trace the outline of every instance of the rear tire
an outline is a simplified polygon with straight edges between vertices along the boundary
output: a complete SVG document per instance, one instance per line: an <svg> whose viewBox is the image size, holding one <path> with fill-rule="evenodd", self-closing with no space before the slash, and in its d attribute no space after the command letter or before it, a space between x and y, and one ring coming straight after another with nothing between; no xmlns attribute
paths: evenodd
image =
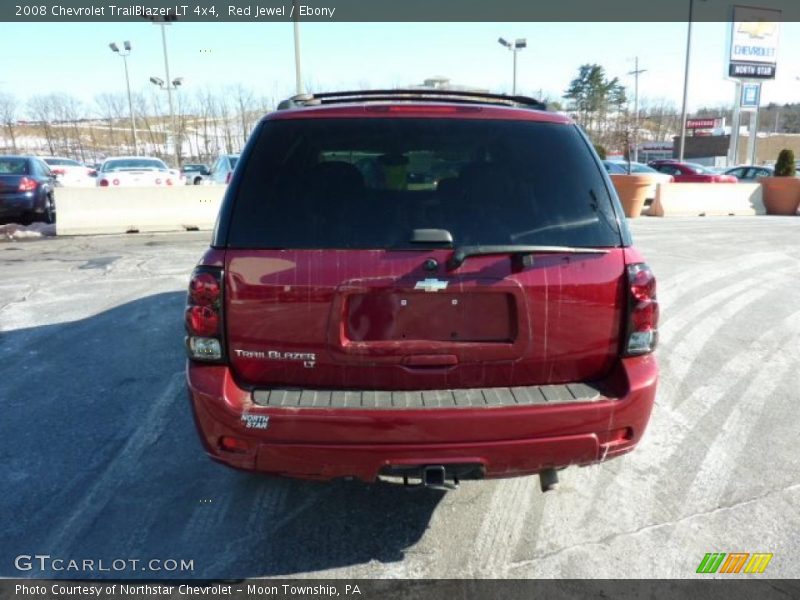
<svg viewBox="0 0 800 600"><path fill-rule="evenodd" d="M44 210L42 217L43 222L47 224L52 224L56 222L56 211L54 199L52 195L48 195L46 198Z"/></svg>
<svg viewBox="0 0 800 600"><path fill-rule="evenodd" d="M202 181L202 178L200 177L198 177L194 179L193 184L196 185L200 185Z"/></svg>

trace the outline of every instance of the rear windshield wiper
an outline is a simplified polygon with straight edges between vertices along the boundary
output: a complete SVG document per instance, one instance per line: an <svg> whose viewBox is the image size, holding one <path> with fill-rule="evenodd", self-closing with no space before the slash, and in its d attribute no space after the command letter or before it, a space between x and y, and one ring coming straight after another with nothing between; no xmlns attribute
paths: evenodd
<svg viewBox="0 0 800 600"><path fill-rule="evenodd" d="M581 247L529 245L467 245L456 247L447 264L448 270L455 270L463 264L466 258L471 256L505 254L512 256L521 256L528 259L523 266L529 266L533 265L531 254L540 253L546 253L557 254L561 253L576 254L608 254L608 249L587 248Z"/></svg>

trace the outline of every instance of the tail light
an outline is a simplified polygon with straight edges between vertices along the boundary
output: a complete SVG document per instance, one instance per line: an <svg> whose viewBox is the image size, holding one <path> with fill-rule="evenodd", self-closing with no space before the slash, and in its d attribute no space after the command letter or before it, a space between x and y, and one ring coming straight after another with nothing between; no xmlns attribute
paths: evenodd
<svg viewBox="0 0 800 600"><path fill-rule="evenodd" d="M65 174L65 170L64 169L54 168L56 169L51 169L51 173L54 175L63 175Z"/></svg>
<svg viewBox="0 0 800 600"><path fill-rule="evenodd" d="M103 187L108 187L109 185L109 181L106 179L101 179L99 183L100 186Z"/></svg>
<svg viewBox="0 0 800 600"><path fill-rule="evenodd" d="M188 354L191 359L209 362L222 362L224 358L223 350L222 305L222 269L200 266L195 269L190 279L185 316L185 324L187 332L187 348Z"/></svg>
<svg viewBox="0 0 800 600"><path fill-rule="evenodd" d="M230 183L232 176L232 171L228 171L227 175L226 176L225 183L228 184Z"/></svg>
<svg viewBox="0 0 800 600"><path fill-rule="evenodd" d="M675 181L675 180L674 176L670 176L669 179L669 183L674 183Z"/></svg>
<svg viewBox="0 0 800 600"><path fill-rule="evenodd" d="M97 176L97 171L92 169L90 169L87 171L87 175L91 177Z"/></svg>
<svg viewBox="0 0 800 600"><path fill-rule="evenodd" d="M658 334L657 329L659 314L659 307L656 297L656 279L649 267L641 262L627 266L628 286L628 318L624 354L628 356L643 355L651 352L656 348Z"/></svg>
<svg viewBox="0 0 800 600"><path fill-rule="evenodd" d="M167 178L165 183L166 183L167 186L169 186L173 185L172 179Z"/></svg>
<svg viewBox="0 0 800 600"><path fill-rule="evenodd" d="M120 184L120 180L116 178L112 180L112 182L114 186L118 186Z"/></svg>
<svg viewBox="0 0 800 600"><path fill-rule="evenodd" d="M38 186L38 182L28 177L23 177L20 181L18 191L23 192L30 192L35 190Z"/></svg>
<svg viewBox="0 0 800 600"><path fill-rule="evenodd" d="M160 185L162 182L160 178L156 178L155 180L155 184L158 185Z"/></svg>

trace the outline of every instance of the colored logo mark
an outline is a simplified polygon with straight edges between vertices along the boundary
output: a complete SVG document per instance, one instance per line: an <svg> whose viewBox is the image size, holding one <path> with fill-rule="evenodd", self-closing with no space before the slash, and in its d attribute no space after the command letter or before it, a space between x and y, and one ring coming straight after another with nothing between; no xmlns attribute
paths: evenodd
<svg viewBox="0 0 800 600"><path fill-rule="evenodd" d="M720 573L725 574L754 573L763 573L774 555L771 553L706 553L704 557L697 568L696 572L706 574Z"/></svg>

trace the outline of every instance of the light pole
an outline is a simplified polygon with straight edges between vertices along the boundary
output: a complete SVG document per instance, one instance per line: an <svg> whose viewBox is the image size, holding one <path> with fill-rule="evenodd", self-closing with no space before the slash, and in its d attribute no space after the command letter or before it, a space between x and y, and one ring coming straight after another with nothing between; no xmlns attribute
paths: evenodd
<svg viewBox="0 0 800 600"><path fill-rule="evenodd" d="M512 95L516 95L517 64L517 53L527 45L525 38L518 38L512 43L507 41L502 37L498 39L498 43L507 48L513 53L513 70L512 91Z"/></svg>
<svg viewBox="0 0 800 600"><path fill-rule="evenodd" d="M640 74L647 71L644 69L639 69L638 56L635 56L635 67L634 71L628 73L635 76L635 81L634 113L635 115L634 119L633 156L633 162L638 162L638 142L639 120L639 106L638 102L639 78Z"/></svg>
<svg viewBox="0 0 800 600"><path fill-rule="evenodd" d="M694 0L689 0L689 13L687 33L687 42L685 62L684 82L683 93L681 121L681 129L679 151L679 161L683 161L684 157L686 131L687 109L688 87L692 31L693 9Z"/></svg>
<svg viewBox="0 0 800 600"><path fill-rule="evenodd" d="M293 13L294 11L294 46L295 64L296 86L296 94L301 96L304 92L301 75L300 41L299 20L299 12L298 1L294 0Z"/></svg>
<svg viewBox="0 0 800 600"><path fill-rule="evenodd" d="M177 18L173 13L163 17L152 17L153 24L161 26L162 43L166 80L162 80L156 77L151 77L150 81L159 86L162 90L166 90L168 94L169 114L170 129L173 131L174 157L176 167L179 168L179 146L180 141L175 125L172 92L176 87L180 85L182 78L170 79L167 47L166 38L166 27Z"/></svg>
<svg viewBox="0 0 800 600"><path fill-rule="evenodd" d="M168 92L170 117L169 118L170 128L173 134L174 155L176 168L179 168L179 153L178 146L180 142L177 130L175 126L172 98L172 92L182 85L183 81L183 77L178 77L171 81L166 81L156 76L151 76L149 79L151 83Z"/></svg>
<svg viewBox="0 0 800 600"><path fill-rule="evenodd" d="M124 51L120 51L120 50L116 43L110 43L109 48L115 53L123 58L130 115L131 127L133 142L134 155L138 155L138 148L137 133L133 108L128 69L127 64L127 58L130 54L131 50L131 43L127 40L123 42Z"/></svg>

